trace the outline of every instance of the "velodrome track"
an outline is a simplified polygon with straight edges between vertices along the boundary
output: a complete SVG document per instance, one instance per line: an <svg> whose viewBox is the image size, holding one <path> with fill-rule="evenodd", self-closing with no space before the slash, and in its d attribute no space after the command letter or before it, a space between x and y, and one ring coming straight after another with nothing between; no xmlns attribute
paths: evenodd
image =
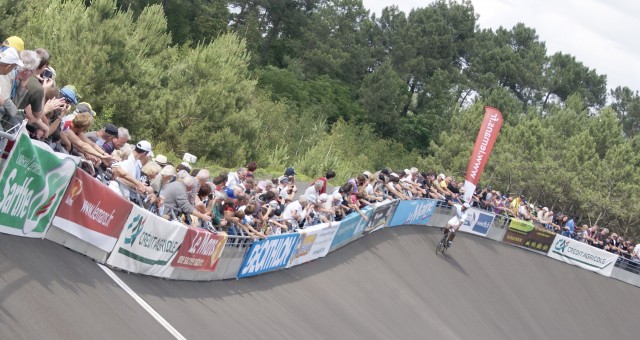
<svg viewBox="0 0 640 340"><path fill-rule="evenodd" d="M468 235L460 235L446 256L434 255L435 244L440 237L439 229L420 227L402 227L378 231L316 261L287 270L246 279L215 282L177 282L117 272L117 276L125 282L187 339L399 339L556 339L560 338L605 339L633 339L640 335L640 292L638 288L507 245ZM169 339L174 338L91 260L51 242L0 235L0 339Z"/></svg>

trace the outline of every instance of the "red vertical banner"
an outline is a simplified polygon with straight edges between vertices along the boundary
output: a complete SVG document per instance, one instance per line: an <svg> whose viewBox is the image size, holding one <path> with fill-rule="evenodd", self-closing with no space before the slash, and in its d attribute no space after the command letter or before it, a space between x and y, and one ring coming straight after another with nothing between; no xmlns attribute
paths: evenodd
<svg viewBox="0 0 640 340"><path fill-rule="evenodd" d="M465 191L464 196L465 201L470 201L474 191L486 164L503 122L503 118L500 111L492 107L486 106L485 111L484 118L475 142L467 170L464 186Z"/></svg>

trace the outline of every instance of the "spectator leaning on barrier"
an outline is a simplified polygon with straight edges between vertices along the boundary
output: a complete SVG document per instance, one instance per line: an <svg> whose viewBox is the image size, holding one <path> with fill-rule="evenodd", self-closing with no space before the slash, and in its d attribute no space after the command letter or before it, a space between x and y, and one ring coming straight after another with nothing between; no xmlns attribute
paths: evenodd
<svg viewBox="0 0 640 340"><path fill-rule="evenodd" d="M173 217L180 218L181 214L185 216L185 222L190 225L190 215L194 215L199 218L205 221L211 221L211 217L197 210L193 204L188 200L188 194L196 185L196 179L191 176L187 176L181 181L175 181L168 184L163 192L162 197L164 202L165 210L164 214L166 218L167 214L171 220Z"/></svg>
<svg viewBox="0 0 640 340"><path fill-rule="evenodd" d="M113 139L109 142L104 143L102 147L105 152L110 155L116 150L121 149L124 145L128 143L130 139L129 130L123 127L118 128L117 138Z"/></svg>
<svg viewBox="0 0 640 340"><path fill-rule="evenodd" d="M573 238L575 234L575 224L574 219L569 217L570 216L564 215L566 216L562 219L565 221L563 228L562 234L563 236Z"/></svg>
<svg viewBox="0 0 640 340"><path fill-rule="evenodd" d="M149 155L152 151L151 145L147 140L142 140L136 144L135 148L128 158L120 162L116 163L112 166L113 172L117 177L119 181L122 196L128 199L130 196L130 188L133 188L142 193L146 191L144 183L141 182L141 178L142 174L141 169L149 161Z"/></svg>
<svg viewBox="0 0 640 340"><path fill-rule="evenodd" d="M88 132L85 136L92 141L98 146L102 148L104 144L112 141L113 139L118 137L118 129L114 124L106 123L103 128L97 131Z"/></svg>

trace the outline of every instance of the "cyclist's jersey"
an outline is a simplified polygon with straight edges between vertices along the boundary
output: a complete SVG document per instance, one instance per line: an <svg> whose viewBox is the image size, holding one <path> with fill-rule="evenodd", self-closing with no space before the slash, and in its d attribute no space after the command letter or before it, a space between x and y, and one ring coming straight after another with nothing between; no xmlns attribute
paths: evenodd
<svg viewBox="0 0 640 340"><path fill-rule="evenodd" d="M468 218L468 214L467 211L462 212L462 205L458 204L454 204L454 207L456 215L451 218L447 223L450 225L456 226L462 222L463 223Z"/></svg>

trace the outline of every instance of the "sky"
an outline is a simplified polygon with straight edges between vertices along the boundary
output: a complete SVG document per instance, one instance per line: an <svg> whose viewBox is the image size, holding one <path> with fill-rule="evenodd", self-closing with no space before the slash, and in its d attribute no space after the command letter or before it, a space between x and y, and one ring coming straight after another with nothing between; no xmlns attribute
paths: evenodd
<svg viewBox="0 0 640 340"><path fill-rule="evenodd" d="M472 0L475 12L479 17L477 24L480 28L497 28L501 26L509 29L519 22L536 30L540 41L545 41L548 56L558 51L572 55L590 69L595 69L597 73L607 75L608 89L626 85L633 90L640 90L640 42L637 38L638 19L640 19L640 0L616 0L612 1L594 0ZM372 12L380 13L383 8L393 4L398 6L400 10L408 14L412 8L426 7L432 0L363 0L364 6Z"/></svg>

